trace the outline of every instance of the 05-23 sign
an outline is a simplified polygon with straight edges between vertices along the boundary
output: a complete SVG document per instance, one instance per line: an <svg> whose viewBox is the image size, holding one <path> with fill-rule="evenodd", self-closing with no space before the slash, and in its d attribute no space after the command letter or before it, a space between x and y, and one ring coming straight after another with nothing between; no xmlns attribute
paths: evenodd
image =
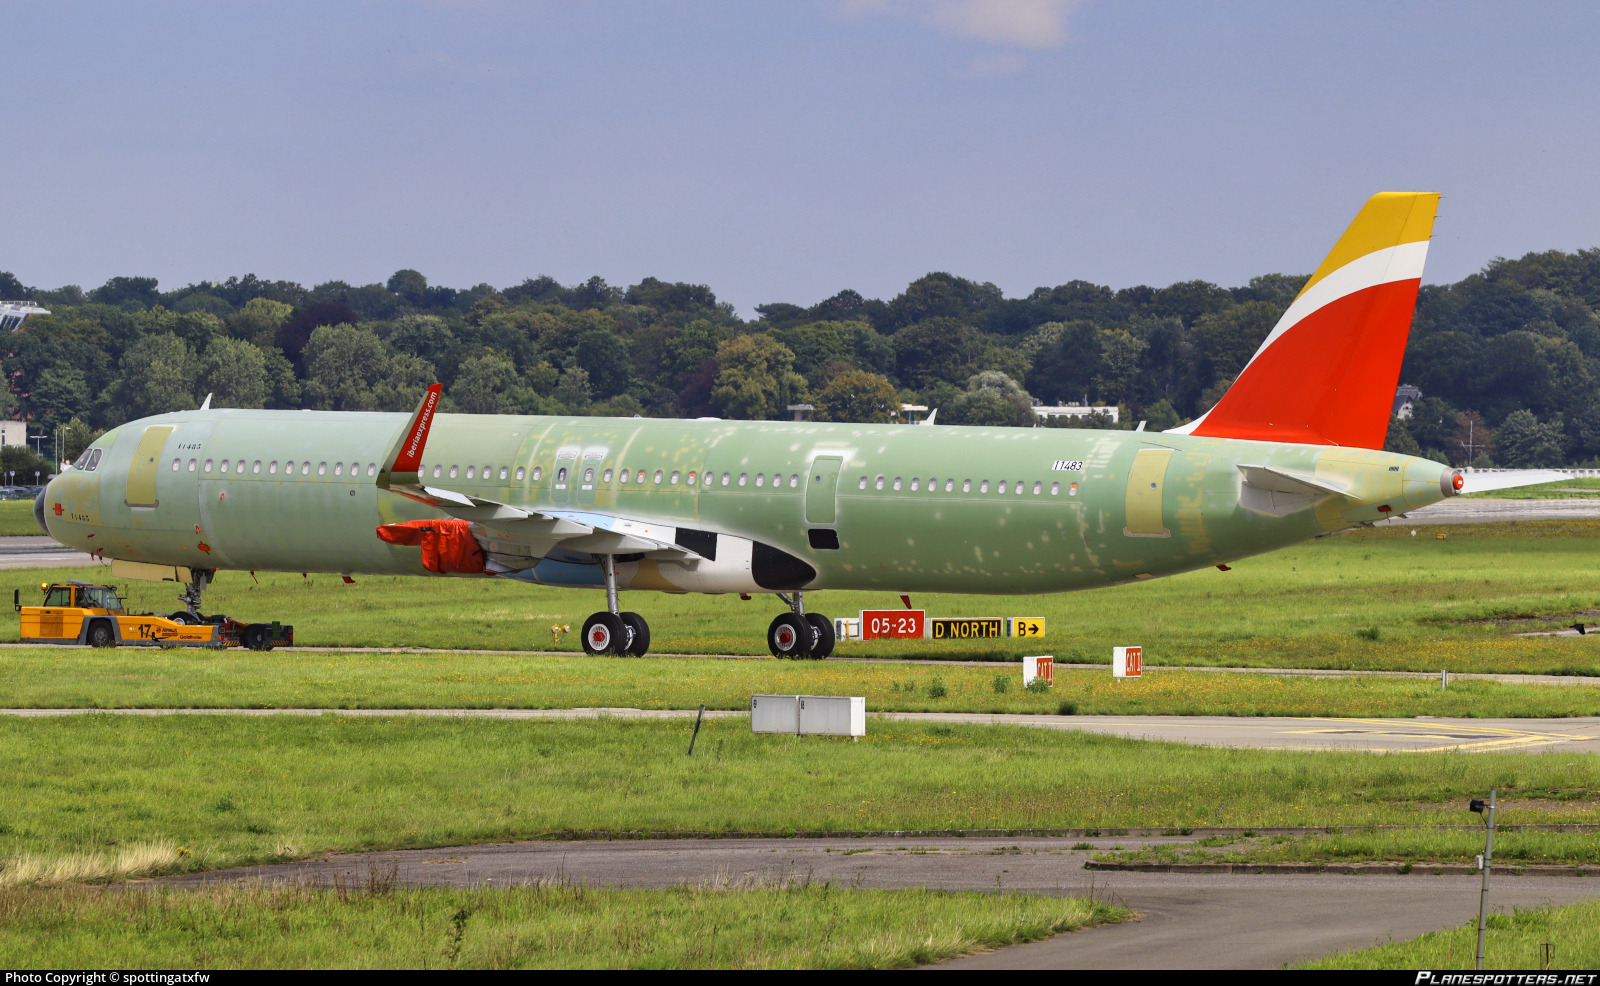
<svg viewBox="0 0 1600 986"><path fill-rule="evenodd" d="M863 640L907 638L924 638L926 625L926 614L924 610L865 610L860 613L861 636Z"/></svg>

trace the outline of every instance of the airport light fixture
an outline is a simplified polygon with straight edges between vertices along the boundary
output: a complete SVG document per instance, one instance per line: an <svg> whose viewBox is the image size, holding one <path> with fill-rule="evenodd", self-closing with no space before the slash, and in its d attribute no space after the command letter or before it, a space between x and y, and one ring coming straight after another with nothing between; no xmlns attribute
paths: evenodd
<svg viewBox="0 0 1600 986"><path fill-rule="evenodd" d="M1482 799L1469 799L1469 810L1485 816L1486 832L1486 841L1485 852L1477 858L1477 865L1482 874L1476 956L1476 969L1480 971L1484 968L1486 922L1494 825L1494 815L1496 803L1496 789L1491 788L1487 802Z"/></svg>

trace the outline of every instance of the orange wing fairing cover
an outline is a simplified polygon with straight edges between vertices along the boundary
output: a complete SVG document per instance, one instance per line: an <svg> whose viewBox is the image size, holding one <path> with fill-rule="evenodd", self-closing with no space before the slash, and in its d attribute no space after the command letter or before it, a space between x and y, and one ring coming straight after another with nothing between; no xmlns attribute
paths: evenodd
<svg viewBox="0 0 1600 986"><path fill-rule="evenodd" d="M470 521L454 519L416 520L383 525L376 528L376 535L387 543L404 546L421 546L423 568L439 574L480 574L484 572L486 560L483 550L472 533Z"/></svg>

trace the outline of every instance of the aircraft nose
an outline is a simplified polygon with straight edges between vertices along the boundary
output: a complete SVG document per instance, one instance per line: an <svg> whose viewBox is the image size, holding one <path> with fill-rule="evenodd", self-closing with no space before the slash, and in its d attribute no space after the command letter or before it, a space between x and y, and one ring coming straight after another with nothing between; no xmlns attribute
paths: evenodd
<svg viewBox="0 0 1600 986"><path fill-rule="evenodd" d="M34 517L41 530L47 535L51 534L46 523L46 508L45 503L48 490L48 485L39 491L34 501L33 510Z"/></svg>

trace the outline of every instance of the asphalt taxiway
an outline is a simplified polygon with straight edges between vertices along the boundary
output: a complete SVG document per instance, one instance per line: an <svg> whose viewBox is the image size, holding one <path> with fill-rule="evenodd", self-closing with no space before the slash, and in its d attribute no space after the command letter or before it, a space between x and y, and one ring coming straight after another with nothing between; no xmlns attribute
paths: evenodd
<svg viewBox="0 0 1600 986"><path fill-rule="evenodd" d="M1193 840L1180 837L1136 838L1105 836L1094 838L946 838L708 839L514 843L331 856L324 859L186 875L160 881L164 885L192 886L239 881L363 885L374 878L414 885L511 886L561 880L590 885L657 887L690 884L725 886L825 881L840 887L885 888L909 887L1094 896L1135 909L1139 918L1126 924L1100 927L943 963L955 968L1268 968L1464 923L1477 913L1479 879L1475 876L1393 875L1227 875L1089 871L1082 867L1090 852ZM1577 877L1495 875L1490 902L1499 911L1600 897L1600 881Z"/></svg>

